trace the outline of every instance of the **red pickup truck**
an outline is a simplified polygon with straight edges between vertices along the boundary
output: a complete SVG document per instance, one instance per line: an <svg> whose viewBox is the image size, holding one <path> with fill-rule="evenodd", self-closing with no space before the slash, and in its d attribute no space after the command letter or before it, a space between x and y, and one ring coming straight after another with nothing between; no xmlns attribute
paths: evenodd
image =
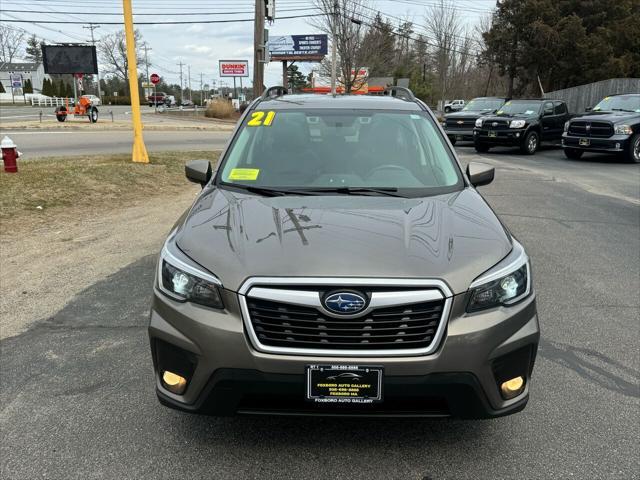
<svg viewBox="0 0 640 480"><path fill-rule="evenodd" d="M148 102L150 107L161 105L165 105L169 106L171 102L169 97L166 93L162 92L157 92L149 96L148 97Z"/></svg>

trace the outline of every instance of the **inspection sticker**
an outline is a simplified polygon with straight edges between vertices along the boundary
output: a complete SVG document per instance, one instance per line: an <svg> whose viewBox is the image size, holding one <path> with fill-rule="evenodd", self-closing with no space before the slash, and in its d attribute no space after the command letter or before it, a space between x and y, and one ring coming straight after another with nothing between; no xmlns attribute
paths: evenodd
<svg viewBox="0 0 640 480"><path fill-rule="evenodd" d="M237 168L233 168L228 176L229 180L249 180L253 181L257 179L260 171L259 169Z"/></svg>

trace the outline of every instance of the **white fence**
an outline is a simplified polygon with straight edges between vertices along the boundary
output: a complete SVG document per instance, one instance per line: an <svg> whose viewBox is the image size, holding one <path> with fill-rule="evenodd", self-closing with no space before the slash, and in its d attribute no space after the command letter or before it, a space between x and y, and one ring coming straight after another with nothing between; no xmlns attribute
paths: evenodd
<svg viewBox="0 0 640 480"><path fill-rule="evenodd" d="M37 97L32 97L31 102L32 106L36 106L40 107L45 106L64 106L68 104L72 104L73 100L74 99L62 97L52 97L41 96Z"/></svg>

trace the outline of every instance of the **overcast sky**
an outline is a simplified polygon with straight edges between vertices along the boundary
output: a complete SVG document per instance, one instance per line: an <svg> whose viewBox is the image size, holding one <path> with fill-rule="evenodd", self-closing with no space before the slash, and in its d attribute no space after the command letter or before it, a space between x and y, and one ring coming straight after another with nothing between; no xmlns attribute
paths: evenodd
<svg viewBox="0 0 640 480"><path fill-rule="evenodd" d="M250 61L252 75L253 41L253 22L233 23L174 25L137 25L150 48L149 53L150 71L156 72L172 83L179 83L179 68L176 64L181 61L191 67L191 84L194 89L200 88L200 73L205 83L220 82L218 75L218 59L246 59ZM96 23L121 21L122 2L117 0L1 0L0 21L19 18L32 21L43 20L59 20ZM133 0L134 22L148 22L245 19L253 17L254 0L184 0L180 3L170 0ZM276 0L276 20L269 28L270 36L319 33L306 18L282 19L278 17L317 13L311 0ZM373 17L376 9L397 25L400 18L407 18L416 22L416 35L422 29L427 8L439 0L362 0L371 10L365 10L367 16ZM6 23L14 28L22 28L51 42L80 42L89 38L89 31L80 24L67 25L57 24ZM471 27L492 10L496 0L454 0L454 7L464 23ZM265 78L267 86L281 84L282 64L274 61L266 67ZM119 30L122 26L102 24L95 32L96 37ZM302 71L308 72L312 64L301 64ZM143 16L143 12L162 15ZM109 16L100 13L115 13L119 15ZM52 12L70 12L59 15ZM187 66L183 70L186 79ZM32 13L36 11L52 13ZM204 14L214 12L213 16ZM248 78L246 84L252 83Z"/></svg>

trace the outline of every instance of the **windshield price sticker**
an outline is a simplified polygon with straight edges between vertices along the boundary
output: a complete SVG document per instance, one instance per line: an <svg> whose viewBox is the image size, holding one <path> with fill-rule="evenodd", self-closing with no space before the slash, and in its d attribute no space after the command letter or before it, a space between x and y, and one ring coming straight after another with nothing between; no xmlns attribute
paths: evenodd
<svg viewBox="0 0 640 480"><path fill-rule="evenodd" d="M257 180L260 170L258 169L239 168L235 168L231 170L228 179L231 180L246 180L253 181Z"/></svg>
<svg viewBox="0 0 640 480"><path fill-rule="evenodd" d="M251 119L247 122L247 126L255 127L262 126L271 126L276 114L274 111L264 112L266 111L256 111L251 114Z"/></svg>
<svg viewBox="0 0 640 480"><path fill-rule="evenodd" d="M307 370L307 400L317 403L346 403L369 404L382 402L382 367L342 365L308 365Z"/></svg>

